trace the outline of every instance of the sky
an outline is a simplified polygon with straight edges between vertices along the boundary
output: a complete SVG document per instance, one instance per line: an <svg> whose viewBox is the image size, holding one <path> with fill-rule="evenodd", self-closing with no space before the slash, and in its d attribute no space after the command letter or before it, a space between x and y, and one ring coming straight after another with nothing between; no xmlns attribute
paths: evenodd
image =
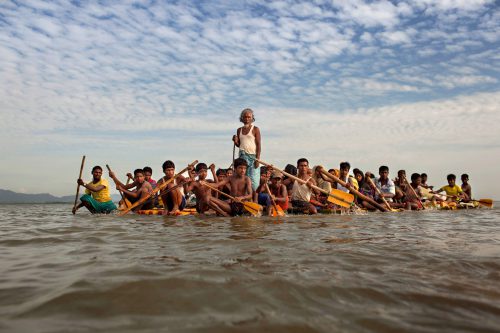
<svg viewBox="0 0 500 333"><path fill-rule="evenodd" d="M282 167L304 156L314 165L336 167L343 160L364 171L378 172L379 165L388 165L393 177L399 169L429 174L429 183L438 186L446 185L446 175L468 173L474 196L500 199L499 167L500 163L500 1L472 0L367 1L363 0L262 1L75 1L0 1L0 188L26 193L75 194L82 155L87 155L83 179L90 180L91 166L108 164L123 180L126 173L147 165L153 167L153 178L161 177L161 163L170 158L179 170L195 159L224 168L232 164L232 136L240 125L238 116L243 108L251 107L262 134L262 160Z"/></svg>

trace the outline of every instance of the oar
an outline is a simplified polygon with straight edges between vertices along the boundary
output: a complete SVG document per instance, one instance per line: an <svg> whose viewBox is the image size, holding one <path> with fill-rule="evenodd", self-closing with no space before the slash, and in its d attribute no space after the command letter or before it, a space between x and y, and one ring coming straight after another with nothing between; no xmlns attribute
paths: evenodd
<svg viewBox="0 0 500 333"><path fill-rule="evenodd" d="M232 163L230 167L231 169L232 167L234 171L235 152L236 145L233 141L233 150L232 159Z"/></svg>
<svg viewBox="0 0 500 333"><path fill-rule="evenodd" d="M216 188L212 186L208 185L208 183L202 180L201 184L229 198L234 201L241 203L248 212L254 216L258 216L261 214L263 207L257 203L256 203L249 201L243 201L228 194L219 190Z"/></svg>
<svg viewBox="0 0 500 333"><path fill-rule="evenodd" d="M162 190L168 186L168 184L175 180L178 176L185 172L189 169L194 167L198 162L198 160L195 160L185 168L175 175L170 179L164 182L159 185L149 193L148 197L144 197L135 202L132 206L127 208L120 213L119 212L118 216L122 216L126 214L131 210L136 207L142 204L151 198L154 197L157 192Z"/></svg>
<svg viewBox="0 0 500 333"><path fill-rule="evenodd" d="M128 206L129 206L127 201L124 196L122 191L119 190L119 194L120 194L123 201L126 207L128 208ZM108 172L112 172L112 171L109 165L107 163L106 165L107 170L108 168ZM127 183L130 178L127 177Z"/></svg>
<svg viewBox="0 0 500 333"><path fill-rule="evenodd" d="M405 182L407 185L411 190L413 194L418 201L420 205L421 208L425 210L425 208L416 192L408 181L406 177L403 175L402 177Z"/></svg>
<svg viewBox="0 0 500 333"><path fill-rule="evenodd" d="M363 194L351 186L349 191L351 191L357 195L362 199L368 202L374 206L378 209L383 212L387 212L389 210L388 209L381 205L371 198ZM342 180L334 175L333 175L322 168L320 167L319 169L322 174L328 178L339 183L340 184L344 187L347 187L347 183Z"/></svg>
<svg viewBox="0 0 500 333"><path fill-rule="evenodd" d="M351 194L339 190L333 189L329 192L315 185L311 185L311 187L327 195L328 195L327 200L342 207L349 208L354 205L353 201L355 197ZM279 171L288 177L297 181L303 184L309 183L308 182L295 176L275 167L272 165L263 161L256 159L259 163L268 166Z"/></svg>
<svg viewBox="0 0 500 333"><path fill-rule="evenodd" d="M273 214L273 216L285 216L285 213L281 207L282 206L278 206L272 196L272 194L269 187L267 183L265 183L265 188L269 195L274 209ZM277 215L274 215L275 214Z"/></svg>
<svg viewBox="0 0 500 333"><path fill-rule="evenodd" d="M493 200L491 199L478 199L480 200L471 199L471 201L476 202L480 203L479 204L489 208L492 208L493 206Z"/></svg>
<svg viewBox="0 0 500 333"><path fill-rule="evenodd" d="M385 198L382 194L380 190L374 183L371 177L365 175L365 179L369 179L368 180L379 196L382 200L386 207L392 212L396 212L398 210L393 209L389 204Z"/></svg>
<svg viewBox="0 0 500 333"><path fill-rule="evenodd" d="M79 185L78 183L77 188L75 199L73 210L73 212L76 208L79 195L80 183ZM79 176L78 180L79 179L81 179L84 166L86 156L84 155L83 154L81 165Z"/></svg>

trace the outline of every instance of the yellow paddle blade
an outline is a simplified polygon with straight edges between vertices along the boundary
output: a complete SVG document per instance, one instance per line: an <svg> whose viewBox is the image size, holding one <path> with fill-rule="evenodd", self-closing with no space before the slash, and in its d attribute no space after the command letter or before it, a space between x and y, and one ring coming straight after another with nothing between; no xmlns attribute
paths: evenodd
<svg viewBox="0 0 500 333"><path fill-rule="evenodd" d="M350 193L346 192L336 189L332 189L330 193L330 194L338 199L346 202L351 203L354 201L354 195Z"/></svg>
<svg viewBox="0 0 500 333"><path fill-rule="evenodd" d="M342 206L340 207L350 208L351 206L351 204L347 202L340 200L335 197L331 195L330 194L327 198L328 201L337 205Z"/></svg>
<svg viewBox="0 0 500 333"><path fill-rule="evenodd" d="M251 214L255 216L260 215L262 211L262 206L256 203L248 201L249 202L242 202L242 205L243 203L245 209Z"/></svg>
<svg viewBox="0 0 500 333"><path fill-rule="evenodd" d="M491 208L493 207L493 200L491 199L481 199L477 200L472 200L479 203L480 205L485 206Z"/></svg>
<svg viewBox="0 0 500 333"><path fill-rule="evenodd" d="M275 217L280 216L284 216L286 215L282 208L278 205L276 205L276 209L273 205L271 208L272 216Z"/></svg>

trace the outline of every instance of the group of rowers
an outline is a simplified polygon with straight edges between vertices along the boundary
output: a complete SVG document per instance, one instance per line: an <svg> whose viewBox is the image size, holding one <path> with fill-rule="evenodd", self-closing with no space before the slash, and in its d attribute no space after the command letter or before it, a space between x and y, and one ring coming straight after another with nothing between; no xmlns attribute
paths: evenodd
<svg viewBox="0 0 500 333"><path fill-rule="evenodd" d="M309 162L306 158L300 158L295 165L288 164L283 171L260 161L261 143L260 130L252 124L255 120L252 109L246 109L241 112L240 120L243 124L233 137L234 146L239 148L239 157L234 159L231 167L227 169L216 169L214 164L198 163L187 168L187 176L175 172L175 164L170 160L165 161L162 166L164 176L156 182L152 177L152 168L146 167L134 171L133 175L129 173L127 177L134 181L125 183L121 182L113 171L109 170L109 176L114 182L123 199L120 203L135 210L146 210L163 207L165 215L177 215L191 204L195 205L197 212L201 214L211 212L224 216L241 215L245 213L245 202L253 202L262 205L265 214L270 214L278 207L284 211L293 208L294 212L316 214L319 209L341 209L329 199L330 193L337 191L354 194L354 201L348 209L361 208L368 210L376 210L382 202L389 208L416 210L423 209L422 202L467 201L471 200L471 190L466 173L461 176L462 186L456 184L456 176L452 174L447 176L448 184L435 191L427 183L427 174L413 173L408 182L405 170L400 170L396 179L390 180L388 166L380 166L378 178L369 172L365 173L355 167L350 175L351 165L347 162L341 162L338 169L325 170L322 166L310 167ZM73 215L80 207L86 207L91 213L108 213L118 208L111 199L108 181L102 177L103 169L96 165L92 170L93 181L86 183L80 178L77 183L85 188L85 194L80 198L81 202L73 208ZM207 179L209 169L213 179Z"/></svg>

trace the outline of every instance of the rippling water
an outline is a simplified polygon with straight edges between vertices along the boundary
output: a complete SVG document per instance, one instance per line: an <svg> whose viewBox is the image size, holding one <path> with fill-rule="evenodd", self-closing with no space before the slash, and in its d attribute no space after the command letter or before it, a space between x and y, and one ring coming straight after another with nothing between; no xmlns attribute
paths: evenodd
<svg viewBox="0 0 500 333"><path fill-rule="evenodd" d="M17 332L266 332L500 332L500 210L438 211L394 213L348 216L328 215L311 217L295 216L278 220L270 218L172 217L128 215L124 217L108 216L93 216L82 210L73 216L69 205L0 205L0 331Z"/></svg>

